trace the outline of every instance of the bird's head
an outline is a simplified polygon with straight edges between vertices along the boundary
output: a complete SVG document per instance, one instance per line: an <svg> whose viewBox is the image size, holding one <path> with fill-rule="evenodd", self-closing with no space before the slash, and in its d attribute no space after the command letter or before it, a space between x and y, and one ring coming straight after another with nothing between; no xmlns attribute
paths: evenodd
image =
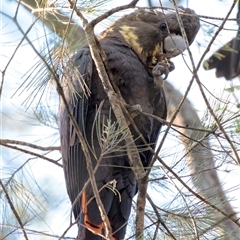
<svg viewBox="0 0 240 240"><path fill-rule="evenodd" d="M132 48L149 67L154 66L157 62L162 61L162 59L174 57L178 55L185 50L187 46L185 41L177 19L176 13L165 14L161 11L158 11L154 9L139 9L132 13L124 16L115 22L105 31L101 34L100 39L116 38L125 42ZM189 45L192 43L200 27L199 19L193 10L186 8L181 8L182 13L181 18Z"/></svg>

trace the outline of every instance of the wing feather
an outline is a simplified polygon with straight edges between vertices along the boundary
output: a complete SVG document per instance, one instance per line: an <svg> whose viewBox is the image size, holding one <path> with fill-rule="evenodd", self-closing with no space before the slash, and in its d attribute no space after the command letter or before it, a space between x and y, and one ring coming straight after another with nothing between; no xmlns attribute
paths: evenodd
<svg viewBox="0 0 240 240"><path fill-rule="evenodd" d="M62 152L65 176L66 180L67 191L72 202L73 202L78 195L82 189L88 177L87 171L82 171L82 169L86 169L86 162L82 160L84 159L84 155L75 130L72 124L68 115L65 107L62 101L60 103L60 121L61 143ZM88 108L88 96L89 90L91 86L92 68L92 59L88 48L83 48L76 53L73 58L74 66L80 74L76 75L76 69L71 69L70 78L63 79L63 83L65 95L67 101L71 111L77 122L80 130L84 134L86 122L86 115ZM80 201L74 206L74 214L76 218L80 212Z"/></svg>
<svg viewBox="0 0 240 240"><path fill-rule="evenodd" d="M136 53L127 45L121 42L113 39L101 42L103 48L107 55L109 67L126 103L132 105L140 104L143 110L148 113L164 118L166 117L166 106L162 88L155 89L152 75ZM97 108L101 105L100 119L107 119L111 110L110 104L92 60L88 49L84 48L78 52L75 58L75 64L82 77L82 82L75 78L71 78L71 84L77 93L73 94L68 84L65 93L72 112L78 123L79 127L89 144L89 148L94 147L94 151L96 158L92 153L92 163L95 166L101 153L101 148L94 123ZM129 166L127 155L122 152L114 151L110 155L103 158L95 174L96 183L100 190L100 196L113 228L114 235L118 240L124 237L126 229L126 225L131 209L131 201L137 191L137 185L134 175ZM65 110L61 111L61 129L62 151L66 181L67 189L70 198L73 203L79 194L88 178L87 168L85 158L75 131ZM148 143L154 147L161 125L162 124L149 117L139 114L134 120L139 130ZM93 199L88 205L88 218L95 227L100 226L102 220L95 200ZM130 128L137 145L141 152L141 159L144 166L148 166L152 156L151 151L141 150L144 144L132 126ZM74 213L76 219L81 212L81 198L74 207ZM86 196L88 200L94 196L90 184L86 189ZM112 186L114 191L104 186L116 180L116 186ZM86 86L90 89L91 93L89 97L86 93ZM111 122L116 121L114 114L111 114ZM79 226L80 235L86 230ZM80 222L83 223L82 218L82 213L80 216ZM63 105L60 109L65 109Z"/></svg>

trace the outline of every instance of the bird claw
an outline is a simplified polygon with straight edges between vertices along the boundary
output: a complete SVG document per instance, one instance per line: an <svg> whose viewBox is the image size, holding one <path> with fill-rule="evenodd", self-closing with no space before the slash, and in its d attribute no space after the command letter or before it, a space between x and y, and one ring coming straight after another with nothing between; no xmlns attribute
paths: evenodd
<svg viewBox="0 0 240 240"><path fill-rule="evenodd" d="M156 66L153 68L152 73L154 78L160 78L158 77L164 75L164 78L161 79L165 80L168 76L169 72L175 69L175 67L173 63L174 62L172 62L167 59L163 60L162 62L158 62Z"/></svg>

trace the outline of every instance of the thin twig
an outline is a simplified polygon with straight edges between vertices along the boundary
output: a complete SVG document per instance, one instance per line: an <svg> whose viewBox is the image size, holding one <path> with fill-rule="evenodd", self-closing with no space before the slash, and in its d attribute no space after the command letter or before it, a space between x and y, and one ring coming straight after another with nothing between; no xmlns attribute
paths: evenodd
<svg viewBox="0 0 240 240"><path fill-rule="evenodd" d="M90 23L93 27L97 24L113 14L122 10L123 10L131 8L135 8L136 5L139 0L134 0L132 1L128 4L122 6L116 7L108 11L95 19L90 22Z"/></svg>
<svg viewBox="0 0 240 240"><path fill-rule="evenodd" d="M0 85L0 100L1 98L2 92L5 76L5 72L6 74L7 69L12 61L17 52L19 48L23 42L27 37L28 34L32 28L38 20L38 18L36 18L32 24L30 26L24 34L23 32L23 36L21 40L16 47L9 60L5 66L4 70L2 70L2 79ZM16 19L14 17L13 19L8 15L2 12L0 13L6 17L10 18L14 22L16 23Z"/></svg>
<svg viewBox="0 0 240 240"><path fill-rule="evenodd" d="M177 190L178 190L178 192L182 198L184 202L186 207L191 221L192 221L194 229L195 235L195 240L199 240L199 234L196 222L192 213L189 207L185 197L181 190L180 189L175 183L169 176L167 172L162 168L165 173L165 174L172 183Z"/></svg>
<svg viewBox="0 0 240 240"><path fill-rule="evenodd" d="M58 235L56 235L48 233L41 231L33 230L35 229L24 228L24 230L30 233L36 235L40 235L38 236L42 235L48 237L54 238L61 239ZM22 228L21 227L7 224L0 224L2 227L6 227L14 229L18 229L22 230ZM68 237L65 238L68 239L76 240L76 238ZM5 239L7 238L1 238L1 240Z"/></svg>
<svg viewBox="0 0 240 240"><path fill-rule="evenodd" d="M96 40L93 36L91 39L91 35L93 30L93 25L87 23L87 21L82 17L80 12L77 12L77 15L81 18L88 40L90 46L90 50L93 58L97 67L98 73L102 81L105 90L108 96L112 107L119 124L120 128L128 129L128 125L122 112L121 108L118 107L119 101L112 87L109 83L108 76L104 71L104 67L101 57L105 57L99 55L99 52L94 51L91 47L95 45L94 49L96 49ZM145 175L143 167L133 140L131 134L127 134L127 136L125 140L126 142L128 156L130 161L130 165L135 168L132 169L140 186L146 186L146 182L143 176ZM136 228L137 236L141 236L143 232L143 221L141 217L137 218ZM142 212L144 213L145 197L141 197L141 206L139 206L139 213ZM141 190L139 195L145 194L146 187L142 187L143 193Z"/></svg>
<svg viewBox="0 0 240 240"><path fill-rule="evenodd" d="M147 199L151 205L151 206L153 209L157 217L158 221L163 227L167 232L172 239L177 240L173 234L166 225L164 221L163 221L157 208L156 207L156 206L152 200L149 195L147 195Z"/></svg>
<svg viewBox="0 0 240 240"><path fill-rule="evenodd" d="M177 13L176 7L177 5L175 2L175 8L173 9L174 8L163 7L162 5L159 7L155 6L147 7L135 7L138 9L156 9L165 10L175 13ZM216 20L224 21L226 18L220 17L215 17L203 15L198 15L199 18L203 18L207 19ZM194 14L187 13L179 11L179 15L183 15L195 17L197 16ZM236 21L240 19L236 18L228 18L227 17L227 21ZM178 7L177 8L178 10ZM180 9L181 11L181 8Z"/></svg>
<svg viewBox="0 0 240 240"><path fill-rule="evenodd" d="M4 185L2 181L1 180L0 178L0 185L4 193L8 203L16 219L20 226L23 233L25 239L28 240L28 237L26 232L24 228L24 224L22 222L20 217L17 212L17 210L16 210L12 201L7 191L7 190Z"/></svg>
<svg viewBox="0 0 240 240"><path fill-rule="evenodd" d="M236 224L240 227L240 222L239 224L238 219L234 218L235 214L234 217L231 213L230 215L219 208L217 207L208 200L197 193L193 190L179 177L177 173L174 172L172 168L167 165L159 156L158 159L158 160L162 165L165 168L170 172L171 172L176 179L191 193L196 197L206 204L207 205L214 209L218 212L225 216Z"/></svg>
<svg viewBox="0 0 240 240"><path fill-rule="evenodd" d="M171 125L174 121L176 117L179 112L181 107L186 99L189 92L193 83L194 77L195 76L193 76L183 97L177 108L176 108L174 113L172 115L170 122L165 131L160 143L152 160L150 164L152 167L157 158L165 140L166 140L169 130L170 132ZM189 49L189 46L187 38L182 21L181 20L177 6L175 6L177 15L178 23L179 21L181 31L187 47L187 49L190 55L191 55L191 53ZM162 9L162 4L160 1L160 3Z"/></svg>
<svg viewBox="0 0 240 240"><path fill-rule="evenodd" d="M37 157L52 163L58 166L59 167L63 167L62 164L58 163L58 161L54 160L51 159L39 154L29 151L25 149L20 148L18 147L3 143L0 142L0 145L5 146L5 147L13 149L27 154Z"/></svg>
<svg viewBox="0 0 240 240"><path fill-rule="evenodd" d="M200 80L197 73L198 68L195 69L195 67L193 63L193 58L192 61L194 72L195 73L194 75L199 88L203 98L211 115L212 115L215 122L218 127L223 134L230 147L232 150L238 164L240 165L240 158L236 149L228 135L222 125L218 119L211 106L206 96L204 91ZM218 30L219 32L221 31L223 26L227 20L229 15L230 15L235 6L237 2L237 0L234 0L232 5L225 18ZM208 46L210 48L212 41L211 41ZM201 60L198 62L201 63ZM190 56L192 57L191 54Z"/></svg>
<svg viewBox="0 0 240 240"><path fill-rule="evenodd" d="M27 142L15 140L9 139L0 139L0 146L1 144L1 143L6 144L10 144L21 145L29 147L40 150L45 151L60 151L61 149L61 147L60 146L48 147L44 147L37 145Z"/></svg>

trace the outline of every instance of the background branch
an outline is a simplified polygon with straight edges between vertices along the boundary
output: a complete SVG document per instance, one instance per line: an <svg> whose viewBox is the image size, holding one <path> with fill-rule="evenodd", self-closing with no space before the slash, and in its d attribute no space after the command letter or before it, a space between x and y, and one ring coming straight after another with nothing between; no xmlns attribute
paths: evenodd
<svg viewBox="0 0 240 240"><path fill-rule="evenodd" d="M210 200L213 199L218 201L216 204L218 207L231 216L236 216L236 213L228 201L225 194L220 181L218 177L214 159L209 142L208 134L201 131L193 130L186 128L181 128L178 130L184 134L181 138L186 150L188 163L192 178L192 180L198 192L205 198ZM189 101L185 100L181 108L179 113L174 122L175 124L184 126L188 126L196 128L203 128L202 124L196 112ZM168 104L168 115L170 116L175 110L179 103L183 97L180 93L173 88L170 84L166 82L165 86L165 90ZM231 232L233 235L225 239L233 239L232 236L236 236L240 235L240 231L238 226L233 222L222 215L216 212L216 220L221 219L222 221L222 227L224 232ZM196 141L190 140L192 139Z"/></svg>

